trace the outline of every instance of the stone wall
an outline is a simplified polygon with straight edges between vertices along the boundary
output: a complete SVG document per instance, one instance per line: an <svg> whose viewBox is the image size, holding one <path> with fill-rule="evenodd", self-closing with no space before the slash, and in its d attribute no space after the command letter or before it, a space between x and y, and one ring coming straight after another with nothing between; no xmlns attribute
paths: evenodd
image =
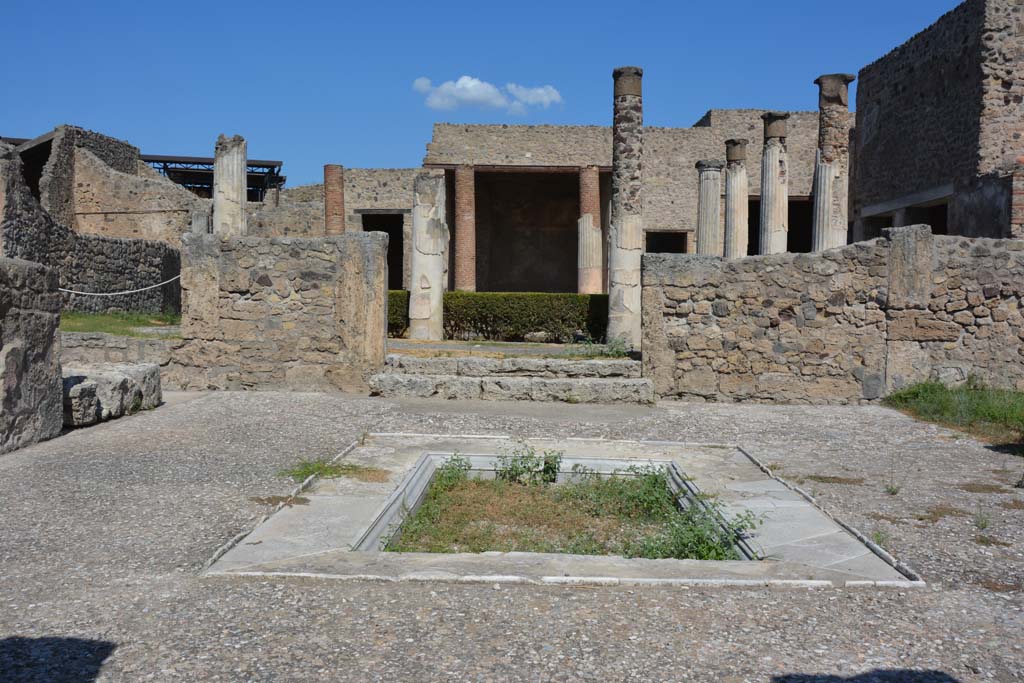
<svg viewBox="0 0 1024 683"><path fill-rule="evenodd" d="M59 223L71 227L75 224L75 179L76 151L88 150L101 162L115 171L132 175L136 174L140 156L138 148L118 139L76 127L64 125L54 129L51 150L40 180L40 201L42 206Z"/></svg>
<svg viewBox="0 0 1024 683"><path fill-rule="evenodd" d="M971 375L996 386L1024 389L1024 323L1019 306L1024 292L1024 242L932 236L926 225L892 230L892 239L877 239L815 254L787 254L727 261L717 258L682 255L648 255L644 257L644 369L659 395L722 401L758 401L820 403L853 403L876 399L897 388L933 377L957 382Z"/></svg>
<svg viewBox="0 0 1024 683"><path fill-rule="evenodd" d="M189 233L183 238L183 308L181 345L172 352L171 370L183 377L188 389L358 390L365 388L367 377L383 365L386 339L386 235L372 231L327 238L234 238L222 240L219 236Z"/></svg>
<svg viewBox="0 0 1024 683"><path fill-rule="evenodd" d="M1024 42L1020 4L1015 0L967 0L916 36L860 71L857 88L856 147L853 194L855 214L895 209L949 197L949 225L960 235L997 237L1010 236L1011 173L1021 149L1020 139L1024 131L1024 74L1020 74Z"/></svg>
<svg viewBox="0 0 1024 683"><path fill-rule="evenodd" d="M201 198L179 185L155 173L142 175L135 168L130 174L112 168L87 149L75 149L73 198L74 212L74 229L80 233L104 236L162 241L176 247L180 244L180 235L189 230L193 212L204 212L208 215L212 209L211 200Z"/></svg>
<svg viewBox="0 0 1024 683"><path fill-rule="evenodd" d="M112 292L139 289L163 282L177 275L180 269L178 251L164 242L110 238L77 234L42 208L27 186L23 175L21 158L10 147L0 148L0 255L42 263L57 270L61 288L87 292ZM177 311L180 307L180 286L175 282L161 287L134 294L114 297L88 297L63 294L66 309L99 312L115 310L156 311Z"/></svg>
<svg viewBox="0 0 1024 683"><path fill-rule="evenodd" d="M0 454L59 435L62 424L62 389L58 329L61 303L57 288L57 273L36 263L0 257Z"/></svg>
<svg viewBox="0 0 1024 683"><path fill-rule="evenodd" d="M698 160L725 158L725 139L749 138L747 166L750 172L750 194L756 197L760 192L759 172L763 135L762 110L711 110L692 128L644 127L644 229L655 231L692 231L696 229L698 193L695 165ZM434 126L432 143L428 144L424 165L443 166L466 164L478 166L545 166L578 167L591 165L611 167L611 128L600 126L544 126L462 125L442 123ZM818 112L794 112L789 122L790 196L810 196L818 134Z"/></svg>
<svg viewBox="0 0 1024 683"><path fill-rule="evenodd" d="M324 192L322 184L312 184L280 190L276 206L271 193L262 204L248 204L250 234L266 237L292 236L301 237L316 237L324 235ZM412 211L413 179L421 168L384 169L344 168L344 179L346 218L346 229L350 231L362 230L362 211L391 211L405 213Z"/></svg>

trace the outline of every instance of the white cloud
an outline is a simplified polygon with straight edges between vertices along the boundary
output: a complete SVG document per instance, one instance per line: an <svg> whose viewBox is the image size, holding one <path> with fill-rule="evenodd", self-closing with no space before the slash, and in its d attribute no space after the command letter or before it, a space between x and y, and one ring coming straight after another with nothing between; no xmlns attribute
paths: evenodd
<svg viewBox="0 0 1024 683"><path fill-rule="evenodd" d="M557 104L563 102L560 93L552 85L546 85L538 87L526 87L513 83L508 83L505 88L517 101L527 105L534 105L546 108L553 104Z"/></svg>
<svg viewBox="0 0 1024 683"><path fill-rule="evenodd" d="M435 86L429 78L423 77L417 78L413 83L413 91L426 95L425 104L430 108L440 110L452 110L464 105L507 110L511 114L519 115L524 114L529 106L538 106L546 108L553 104L562 102L561 94L552 86L528 87L509 82L503 90L490 83L468 75L464 75L455 81L447 81Z"/></svg>

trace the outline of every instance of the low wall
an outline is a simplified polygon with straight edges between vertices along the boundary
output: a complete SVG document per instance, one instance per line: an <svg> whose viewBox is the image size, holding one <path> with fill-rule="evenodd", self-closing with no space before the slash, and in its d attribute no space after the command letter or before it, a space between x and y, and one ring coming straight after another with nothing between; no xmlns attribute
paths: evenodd
<svg viewBox="0 0 1024 683"><path fill-rule="evenodd" d="M0 454L58 435L62 425L62 391L58 327L61 302L57 289L57 273L36 263L0 257Z"/></svg>
<svg viewBox="0 0 1024 683"><path fill-rule="evenodd" d="M182 344L172 352L171 364L185 379L187 389L364 390L368 376L384 365L386 330L387 235L374 232L315 239L242 237L222 240L219 236L189 233L183 237L183 286Z"/></svg>
<svg viewBox="0 0 1024 683"><path fill-rule="evenodd" d="M644 374L653 380L658 395L722 401L765 401L819 403L853 403L877 399L902 386L929 379L957 382L973 375L994 386L1024 389L1024 322L1019 304L1024 293L1024 241L932 236L926 225L891 230L889 239L878 239L816 254L789 254L731 260L683 255L645 255L643 267Z"/></svg>
<svg viewBox="0 0 1024 683"><path fill-rule="evenodd" d="M42 263L56 270L62 288L87 292L113 292L140 289L166 281L180 272L179 251L168 244L157 241L113 238L78 234L56 220L40 206L25 182L20 158L12 149L0 147L0 255ZM129 295L113 297L89 297L64 294L64 309L97 312L124 310L157 312L180 310L180 286L174 282L165 286Z"/></svg>

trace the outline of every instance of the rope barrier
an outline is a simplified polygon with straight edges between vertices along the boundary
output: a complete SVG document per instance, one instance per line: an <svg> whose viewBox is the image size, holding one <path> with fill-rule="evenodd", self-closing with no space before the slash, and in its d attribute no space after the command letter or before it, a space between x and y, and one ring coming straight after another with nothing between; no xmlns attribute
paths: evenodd
<svg viewBox="0 0 1024 683"><path fill-rule="evenodd" d="M118 296L132 294L141 292L160 287L170 283L181 278L179 274L161 283L142 288L120 292L108 293L98 293L84 292L60 288L57 289L62 292L78 295L89 296Z"/></svg>

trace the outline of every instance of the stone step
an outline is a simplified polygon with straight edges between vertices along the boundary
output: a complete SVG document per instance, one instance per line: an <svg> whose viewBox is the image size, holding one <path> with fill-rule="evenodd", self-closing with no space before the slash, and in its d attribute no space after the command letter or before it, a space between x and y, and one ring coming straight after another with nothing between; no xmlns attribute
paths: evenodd
<svg viewBox="0 0 1024 683"><path fill-rule="evenodd" d="M384 372L372 376L369 381L371 394L386 397L426 398L433 397L455 400L519 400L549 402L588 403L655 403L653 385L649 379L613 377L582 377L572 378L492 375L488 376L413 374L397 372Z"/></svg>
<svg viewBox="0 0 1024 683"><path fill-rule="evenodd" d="M389 354L386 359L384 372L412 375L461 376L480 378L495 377L576 378L624 378L639 379L641 375L641 361L627 359L587 360L571 360L552 358L518 357L499 359L472 357L438 357L426 358L402 354Z"/></svg>

